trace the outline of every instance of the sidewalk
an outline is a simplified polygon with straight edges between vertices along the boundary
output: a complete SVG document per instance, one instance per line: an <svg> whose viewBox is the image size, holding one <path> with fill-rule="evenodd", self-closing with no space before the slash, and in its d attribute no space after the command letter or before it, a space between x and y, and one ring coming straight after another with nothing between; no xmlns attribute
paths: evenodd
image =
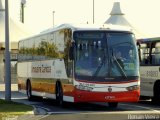
<svg viewBox="0 0 160 120"><path fill-rule="evenodd" d="M18 91L18 85L16 84L11 84L11 91ZM5 91L5 84L0 84L0 91Z"/></svg>

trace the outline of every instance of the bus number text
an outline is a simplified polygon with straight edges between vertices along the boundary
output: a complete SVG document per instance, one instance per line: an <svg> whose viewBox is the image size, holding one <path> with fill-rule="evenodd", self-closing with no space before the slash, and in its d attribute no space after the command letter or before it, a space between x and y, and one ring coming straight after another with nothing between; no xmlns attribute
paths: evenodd
<svg viewBox="0 0 160 120"><path fill-rule="evenodd" d="M158 77L158 71L146 71L146 73L147 77Z"/></svg>

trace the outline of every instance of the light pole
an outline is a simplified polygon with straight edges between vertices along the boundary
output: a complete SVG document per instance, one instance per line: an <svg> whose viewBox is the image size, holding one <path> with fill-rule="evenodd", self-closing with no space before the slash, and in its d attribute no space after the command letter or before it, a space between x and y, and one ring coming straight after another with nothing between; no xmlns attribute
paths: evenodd
<svg viewBox="0 0 160 120"><path fill-rule="evenodd" d="M93 1L93 25L94 23L94 0Z"/></svg>
<svg viewBox="0 0 160 120"><path fill-rule="evenodd" d="M21 15L20 20L23 24L24 22L24 9L26 2L26 0L21 0Z"/></svg>
<svg viewBox="0 0 160 120"><path fill-rule="evenodd" d="M54 21L55 23L54 18L55 11L53 11L53 28L54 26Z"/></svg>
<svg viewBox="0 0 160 120"><path fill-rule="evenodd" d="M9 44L9 15L8 4L8 0L5 0L5 100L10 101L11 101L11 74L10 63L10 59Z"/></svg>

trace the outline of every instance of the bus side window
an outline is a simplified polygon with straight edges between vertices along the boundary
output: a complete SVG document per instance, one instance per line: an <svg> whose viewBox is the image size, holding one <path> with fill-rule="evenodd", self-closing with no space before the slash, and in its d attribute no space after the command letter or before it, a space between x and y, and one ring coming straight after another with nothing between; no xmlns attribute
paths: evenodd
<svg viewBox="0 0 160 120"><path fill-rule="evenodd" d="M149 50L150 50L147 46L147 44L142 44L144 43L140 44L142 43L137 43L138 47L139 54L140 62L141 65L148 65L150 61L149 58L150 60L149 55Z"/></svg>
<svg viewBox="0 0 160 120"><path fill-rule="evenodd" d="M143 64L147 65L148 63L149 65L149 49L145 48L143 50Z"/></svg>
<svg viewBox="0 0 160 120"><path fill-rule="evenodd" d="M156 61L155 57L156 58L155 48L152 48L151 59L152 66L153 65L157 64L156 63L155 59Z"/></svg>
<svg viewBox="0 0 160 120"><path fill-rule="evenodd" d="M155 51L155 64L158 64L156 65L160 64L160 48L156 48Z"/></svg>

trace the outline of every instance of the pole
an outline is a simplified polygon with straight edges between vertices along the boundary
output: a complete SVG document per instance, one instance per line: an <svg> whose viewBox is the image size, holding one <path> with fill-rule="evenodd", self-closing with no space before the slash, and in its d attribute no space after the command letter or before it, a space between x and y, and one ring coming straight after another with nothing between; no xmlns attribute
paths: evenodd
<svg viewBox="0 0 160 120"><path fill-rule="evenodd" d="M94 0L93 1L93 25L94 23Z"/></svg>
<svg viewBox="0 0 160 120"><path fill-rule="evenodd" d="M54 26L54 17L55 11L53 11L53 28Z"/></svg>
<svg viewBox="0 0 160 120"><path fill-rule="evenodd" d="M26 0L21 0L20 15L20 20L23 24L24 22L24 9L26 2Z"/></svg>
<svg viewBox="0 0 160 120"><path fill-rule="evenodd" d="M22 19L21 17L21 22L24 23L24 5L25 4L21 3L21 15Z"/></svg>
<svg viewBox="0 0 160 120"><path fill-rule="evenodd" d="M10 101L11 101L11 78L10 63L10 59L9 44L9 15L8 4L8 0L5 0L5 100Z"/></svg>

